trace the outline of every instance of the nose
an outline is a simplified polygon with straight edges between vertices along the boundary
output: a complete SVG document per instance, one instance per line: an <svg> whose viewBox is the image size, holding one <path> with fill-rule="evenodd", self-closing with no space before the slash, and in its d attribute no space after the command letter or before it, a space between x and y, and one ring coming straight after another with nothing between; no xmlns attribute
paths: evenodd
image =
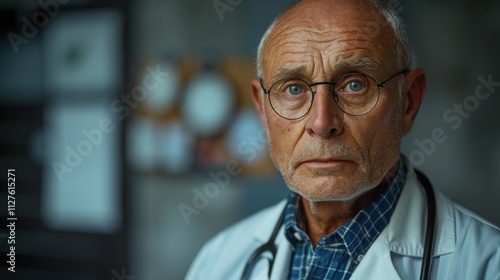
<svg viewBox="0 0 500 280"><path fill-rule="evenodd" d="M317 86L312 106L307 116L306 127L307 133L313 137L328 138L334 137L340 135L343 130L343 118L345 113L341 111L335 103L333 93L331 91L331 86L327 85Z"/></svg>

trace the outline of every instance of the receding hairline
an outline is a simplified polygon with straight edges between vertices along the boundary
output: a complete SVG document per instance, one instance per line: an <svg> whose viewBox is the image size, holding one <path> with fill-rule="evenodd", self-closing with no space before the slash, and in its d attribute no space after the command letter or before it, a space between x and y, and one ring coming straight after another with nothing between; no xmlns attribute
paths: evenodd
<svg viewBox="0 0 500 280"><path fill-rule="evenodd" d="M369 0L368 2L376 9L382 20L384 20L391 26L392 34L390 35L394 40L396 47L396 54L397 60L396 62L401 68L406 67L410 67L412 56L403 22L401 18L393 8L379 0ZM301 6L306 4L307 1L299 1L287 9L275 18L264 34L257 49L256 67L258 77L262 77L262 67L264 51L268 48L268 44L269 38L273 35L276 28L285 17ZM381 31L380 25L377 30ZM368 23L366 27L369 27Z"/></svg>

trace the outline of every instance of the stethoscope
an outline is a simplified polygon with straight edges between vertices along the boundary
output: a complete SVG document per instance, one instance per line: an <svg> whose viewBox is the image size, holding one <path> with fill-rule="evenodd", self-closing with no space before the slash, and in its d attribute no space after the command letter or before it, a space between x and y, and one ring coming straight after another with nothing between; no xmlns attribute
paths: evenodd
<svg viewBox="0 0 500 280"><path fill-rule="evenodd" d="M436 208L435 197L432 185L427 177L422 172L415 170L416 174L424 189L426 194L427 206L428 211L427 214L427 224L425 234L423 259L422 262L420 276L420 280L429 279L431 268L431 263L434 240L435 224ZM270 278L277 250L275 242L276 237L283 223L286 211L286 206L280 216L275 226L269 239L266 243L255 250L250 257L245 266L241 279L249 279L251 272L259 260L264 257L264 253L269 253L272 258L268 258L269 264L268 276Z"/></svg>

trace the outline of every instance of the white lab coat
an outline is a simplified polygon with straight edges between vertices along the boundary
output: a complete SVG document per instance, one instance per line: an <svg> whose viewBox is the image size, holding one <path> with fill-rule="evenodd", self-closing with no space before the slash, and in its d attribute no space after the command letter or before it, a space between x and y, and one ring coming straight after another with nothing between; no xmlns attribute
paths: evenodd
<svg viewBox="0 0 500 280"><path fill-rule="evenodd" d="M431 279L489 279L500 280L500 229L487 222L468 210L452 202L435 190L437 203L435 246L434 245ZM352 275L351 279L419 279L422 258L426 217L426 196L411 166L407 163L409 169L406 181L392 217L388 225L374 242ZM197 256L186 277L189 280L197 280L240 279L244 266L256 248L268 241L286 201L282 201L278 204L263 210L223 231L216 236L205 245ZM276 238L278 249L271 279L286 279L290 266L292 247L284 235L284 226ZM252 279L267 279L266 261L260 261L258 266L253 270Z"/></svg>

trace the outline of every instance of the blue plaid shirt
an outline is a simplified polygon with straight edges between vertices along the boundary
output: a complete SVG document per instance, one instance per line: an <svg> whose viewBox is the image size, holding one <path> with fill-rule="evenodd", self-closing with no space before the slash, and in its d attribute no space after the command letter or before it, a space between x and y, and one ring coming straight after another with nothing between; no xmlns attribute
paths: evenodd
<svg viewBox="0 0 500 280"><path fill-rule="evenodd" d="M286 207L285 226L285 235L294 248L289 275L289 279L349 279L373 242L387 225L391 217L404 182L406 178L406 166L400 161L397 173L384 192L380 193L373 201L357 214L355 218L347 222L332 233L323 237L314 249L307 235L304 231L305 219L299 194L293 193Z"/></svg>

